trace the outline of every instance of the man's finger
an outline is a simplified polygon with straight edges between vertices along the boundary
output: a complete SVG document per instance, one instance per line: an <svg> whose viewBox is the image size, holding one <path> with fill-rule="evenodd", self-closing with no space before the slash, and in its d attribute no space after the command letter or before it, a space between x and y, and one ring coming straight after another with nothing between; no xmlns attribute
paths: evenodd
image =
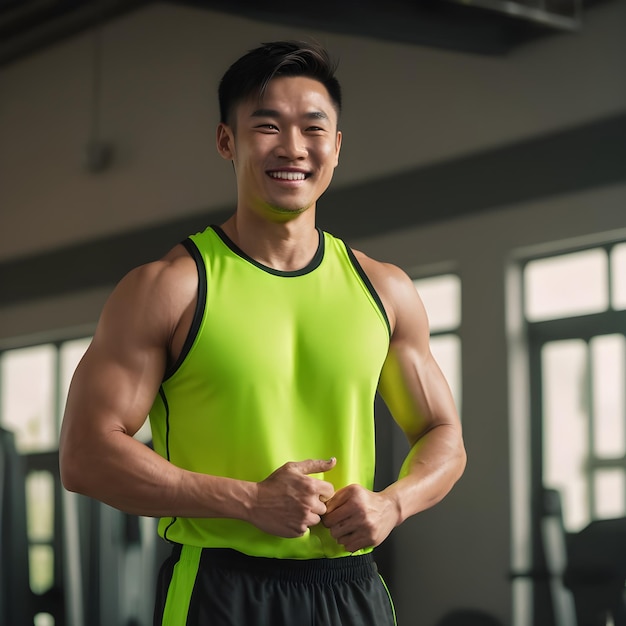
<svg viewBox="0 0 626 626"><path fill-rule="evenodd" d="M348 491L344 489L340 489L334 493L333 497L327 502L327 513L337 510L345 504L350 502L350 496Z"/></svg>
<svg viewBox="0 0 626 626"><path fill-rule="evenodd" d="M336 458L334 457L327 460L311 459L295 462L290 465L304 474L314 474L328 471L336 465Z"/></svg>

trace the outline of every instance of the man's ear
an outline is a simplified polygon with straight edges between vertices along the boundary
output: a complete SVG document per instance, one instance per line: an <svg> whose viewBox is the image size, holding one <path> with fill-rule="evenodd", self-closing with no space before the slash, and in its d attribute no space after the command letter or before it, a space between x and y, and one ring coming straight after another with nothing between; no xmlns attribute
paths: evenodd
<svg viewBox="0 0 626 626"><path fill-rule="evenodd" d="M336 138L336 144L335 148L336 152L335 158L335 162L334 166L336 167L337 166L339 162L339 158L342 142L342 133L341 131L337 131Z"/></svg>
<svg viewBox="0 0 626 626"><path fill-rule="evenodd" d="M217 127L216 134L216 144L218 153L226 160L232 160L234 157L234 134L232 128L223 122L220 122Z"/></svg>

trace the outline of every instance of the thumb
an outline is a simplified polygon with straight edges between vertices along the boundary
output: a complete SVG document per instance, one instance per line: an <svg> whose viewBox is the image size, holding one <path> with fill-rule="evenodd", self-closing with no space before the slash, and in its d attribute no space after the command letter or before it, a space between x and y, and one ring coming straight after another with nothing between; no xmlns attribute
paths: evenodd
<svg viewBox="0 0 626 626"><path fill-rule="evenodd" d="M336 465L336 458L332 456L329 460L312 459L296 462L293 464L295 468L303 474L311 474L329 471L331 469Z"/></svg>

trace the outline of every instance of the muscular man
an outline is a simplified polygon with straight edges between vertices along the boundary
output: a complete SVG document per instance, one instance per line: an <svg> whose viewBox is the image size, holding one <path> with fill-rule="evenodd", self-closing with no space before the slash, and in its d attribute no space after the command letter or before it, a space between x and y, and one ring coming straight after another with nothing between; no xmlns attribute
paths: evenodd
<svg viewBox="0 0 626 626"><path fill-rule="evenodd" d="M326 50L298 42L274 42L250 51L229 68L219 86L221 120L217 128L217 150L234 165L238 204L229 220L190 237L160 260L135 269L122 280L105 305L94 339L77 369L70 389L61 437L61 469L64 486L131 513L160 517L159 533L175 547L160 573L155 625L382 625L395 623L392 603L371 554L402 521L442 500L460 476L466 463L459 421L448 386L430 352L427 315L411 281L399 268L371 259L316 227L315 208L337 167L342 137L338 127L342 95ZM378 389L411 446L397 482L374 493L374 395ZM150 414L155 451L132 438Z"/></svg>

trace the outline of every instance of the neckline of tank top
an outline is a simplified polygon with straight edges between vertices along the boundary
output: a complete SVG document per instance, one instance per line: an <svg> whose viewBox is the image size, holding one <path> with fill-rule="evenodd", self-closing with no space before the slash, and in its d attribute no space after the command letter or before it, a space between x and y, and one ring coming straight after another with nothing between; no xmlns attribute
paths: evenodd
<svg viewBox="0 0 626 626"><path fill-rule="evenodd" d="M211 224L210 227L218 236L227 247L235 254L261 270L272 275L282 277L296 277L308 274L315 270L321 263L324 257L325 247L325 239L323 231L320 228L316 227L318 234L318 247L313 257L303 268L296 270L281 270L270 267L263 264L251 257L229 238L220 226Z"/></svg>

